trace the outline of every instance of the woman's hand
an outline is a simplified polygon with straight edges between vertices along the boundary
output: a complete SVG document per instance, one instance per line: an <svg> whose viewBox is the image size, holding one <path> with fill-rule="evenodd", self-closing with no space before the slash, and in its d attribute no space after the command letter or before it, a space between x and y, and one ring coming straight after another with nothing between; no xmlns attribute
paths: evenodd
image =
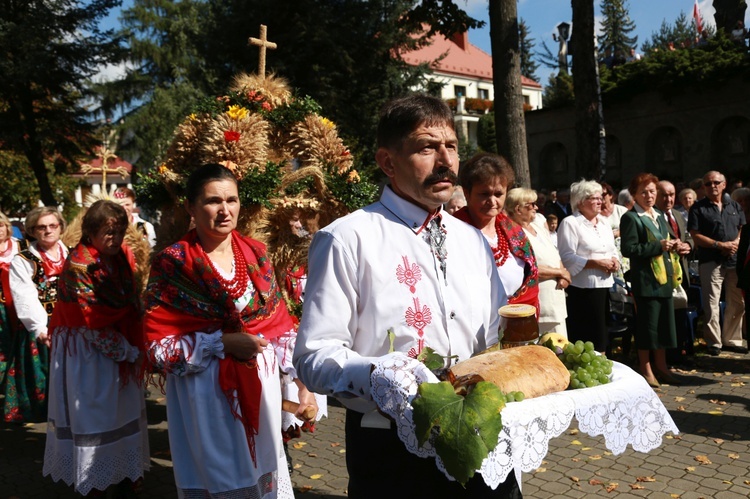
<svg viewBox="0 0 750 499"><path fill-rule="evenodd" d="M240 331L240 333L222 334L222 341L225 353L229 354L242 361L254 359L269 343L267 340L259 336L249 334Z"/></svg>
<svg viewBox="0 0 750 499"><path fill-rule="evenodd" d="M619 262L616 257L612 257L608 259L594 259L589 261L592 262L592 267L597 269L611 274L615 272L619 269Z"/></svg>
<svg viewBox="0 0 750 499"><path fill-rule="evenodd" d="M51 339L48 333L44 332L45 333L40 333L37 338L37 342L38 341L45 345L49 348L51 348Z"/></svg>
<svg viewBox="0 0 750 499"><path fill-rule="evenodd" d="M570 273L564 267L560 267L560 274L558 278L557 277L557 282L556 289L563 289L567 288L570 284L572 279Z"/></svg>

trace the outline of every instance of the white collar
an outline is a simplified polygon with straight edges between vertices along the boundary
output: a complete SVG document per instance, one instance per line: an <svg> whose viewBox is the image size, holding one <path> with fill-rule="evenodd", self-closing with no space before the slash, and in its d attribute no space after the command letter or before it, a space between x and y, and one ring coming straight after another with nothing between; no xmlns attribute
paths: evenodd
<svg viewBox="0 0 750 499"><path fill-rule="evenodd" d="M412 230L415 234L419 234L423 229L430 214L426 210L399 196L394 192L390 186L386 186L381 196L380 201L383 206L397 217L401 222ZM442 205L437 212L438 215L443 216Z"/></svg>

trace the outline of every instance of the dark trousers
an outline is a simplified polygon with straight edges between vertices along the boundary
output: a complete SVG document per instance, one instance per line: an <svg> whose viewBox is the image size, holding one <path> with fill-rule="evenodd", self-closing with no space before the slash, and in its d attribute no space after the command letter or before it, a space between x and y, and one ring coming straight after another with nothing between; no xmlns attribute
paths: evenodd
<svg viewBox="0 0 750 499"><path fill-rule="evenodd" d="M566 301L568 316L566 320L567 331L570 341L574 342L578 340L594 342L596 351L602 352L606 351L609 341L606 319L607 309L607 299L610 288L580 288L570 285L566 290L568 296Z"/></svg>
<svg viewBox="0 0 750 499"><path fill-rule="evenodd" d="M362 413L346 410L346 461L349 474L348 497L355 499L413 499L417 498L446 499L523 498L513 472L494 490L486 485L481 475L475 474L464 489L458 482L448 480L442 472L438 470L434 458L421 458L410 453L398 437L395 428L385 429L361 428Z"/></svg>

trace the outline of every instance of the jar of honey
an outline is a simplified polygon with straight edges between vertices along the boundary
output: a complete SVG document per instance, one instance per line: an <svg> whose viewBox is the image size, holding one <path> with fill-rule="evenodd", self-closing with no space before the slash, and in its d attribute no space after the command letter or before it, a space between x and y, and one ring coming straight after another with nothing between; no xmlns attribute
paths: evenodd
<svg viewBox="0 0 750 499"><path fill-rule="evenodd" d="M500 308L498 313L501 317L500 324L500 340L503 348L508 348L528 345L537 343L539 338L539 330L536 315L536 309L534 306L525 304L510 304Z"/></svg>

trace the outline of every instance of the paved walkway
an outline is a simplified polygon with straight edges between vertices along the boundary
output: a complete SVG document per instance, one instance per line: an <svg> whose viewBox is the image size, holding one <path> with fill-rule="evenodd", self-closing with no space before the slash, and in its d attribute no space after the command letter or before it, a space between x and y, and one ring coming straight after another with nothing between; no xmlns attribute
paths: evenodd
<svg viewBox="0 0 750 499"><path fill-rule="evenodd" d="M750 497L750 356L723 353L720 357L697 357L693 369L682 372L686 383L682 386L664 386L657 391L681 432L678 436L669 435L661 447L645 455L629 450L617 457L608 453L601 440L578 433L574 423L566 433L550 442L549 452L541 468L523 476L523 493L526 498L586 497L591 496L616 497L680 498L685 499L710 498L737 499ZM306 434L289 445L295 468L293 479L298 499L345 498L347 481L342 408L330 407L329 418L320 422L315 434ZM45 424L19 426L0 423L0 499L44 499L76 497L71 489L41 476ZM166 412L162 395L156 394L148 400L152 467L146 478L143 499L176 497L167 438Z"/></svg>

